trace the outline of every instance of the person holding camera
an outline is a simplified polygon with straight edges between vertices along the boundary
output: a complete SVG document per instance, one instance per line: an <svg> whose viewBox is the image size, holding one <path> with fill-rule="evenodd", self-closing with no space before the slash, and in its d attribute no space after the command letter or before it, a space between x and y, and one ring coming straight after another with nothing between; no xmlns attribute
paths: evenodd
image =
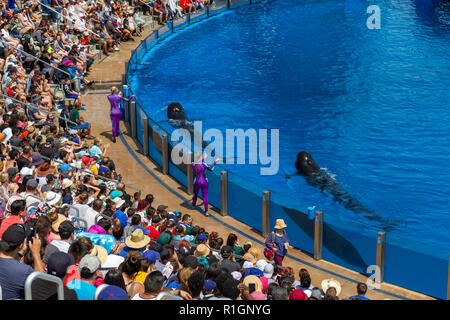
<svg viewBox="0 0 450 320"><path fill-rule="evenodd" d="M30 231L25 228L23 224L15 224L8 227L3 233L0 242L0 285L2 289L2 296L3 300L11 300L24 299L24 288L27 277L35 271L40 272L45 272L40 253L41 249L41 240L37 235L27 242ZM34 269L30 266L19 261L23 256L22 252L29 246L34 260Z"/></svg>

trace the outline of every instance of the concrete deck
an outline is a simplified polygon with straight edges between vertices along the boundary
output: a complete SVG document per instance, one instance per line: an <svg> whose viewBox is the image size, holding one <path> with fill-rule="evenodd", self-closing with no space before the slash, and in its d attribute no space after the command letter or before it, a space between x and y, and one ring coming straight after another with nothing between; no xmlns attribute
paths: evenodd
<svg viewBox="0 0 450 320"><path fill-rule="evenodd" d="M169 206L169 210L179 210L183 213L191 214L195 223L205 227L208 232L216 231L225 240L230 232L236 233L241 244L250 241L262 251L264 239L261 235L248 226L230 217L223 217L214 211L210 209L210 217L205 217L200 211L189 209L187 203L191 198L183 187L170 177L163 175L161 169L141 153L139 146L129 135L129 129L121 122L121 129L124 134L116 143L112 143L112 131L109 114L110 108L107 98L111 86L119 86L121 82L121 77L125 70L125 61L128 61L131 55L130 51L138 45L139 41L122 43L120 52L113 53L108 57L103 56L93 65L89 78L96 81L93 87L83 96L83 100L87 107L87 111L82 111L81 115L92 124L92 134L99 137L106 143L110 143L108 154L114 159L118 171L122 174L124 183L140 188L143 195L150 193L154 195L155 199L154 205L164 204ZM284 266L291 266L296 272L296 279L298 279L298 269L303 268L308 269L311 275L313 285L320 287L322 279L336 278L342 285L341 299L356 294L356 282L367 282L367 276L358 273L323 260L319 261L314 260L311 256L297 249L290 249L283 263ZM434 298L396 286L382 282L380 290L368 290L366 296L371 299L389 299L393 300L404 299L425 300ZM142 39L152 32L151 27L144 32ZM130 189L130 194L135 191Z"/></svg>

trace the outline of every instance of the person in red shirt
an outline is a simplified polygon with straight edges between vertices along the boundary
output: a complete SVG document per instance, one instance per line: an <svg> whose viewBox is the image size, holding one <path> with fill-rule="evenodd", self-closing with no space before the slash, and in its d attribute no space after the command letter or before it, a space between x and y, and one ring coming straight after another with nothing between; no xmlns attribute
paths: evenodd
<svg viewBox="0 0 450 320"><path fill-rule="evenodd" d="M158 215L154 215L152 218L151 225L146 227L146 229L150 231L149 235L148 235L152 240L156 241L158 238L160 234L159 227L162 221L161 217Z"/></svg>
<svg viewBox="0 0 450 320"><path fill-rule="evenodd" d="M23 220L26 216L26 201L22 199L18 199L20 200L15 200L11 205L11 216L10 216L2 221L0 227L0 239L5 231L12 225L17 224L24 224Z"/></svg>
<svg viewBox="0 0 450 320"><path fill-rule="evenodd" d="M186 13L188 12L190 13L193 9L194 11L196 10L195 6L192 1L193 0L180 0L180 7L184 10L182 11Z"/></svg>

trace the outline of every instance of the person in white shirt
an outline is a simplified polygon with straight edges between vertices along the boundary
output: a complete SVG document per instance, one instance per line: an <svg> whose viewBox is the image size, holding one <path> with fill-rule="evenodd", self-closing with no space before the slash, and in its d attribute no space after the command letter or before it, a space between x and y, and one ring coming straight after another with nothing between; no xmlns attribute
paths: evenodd
<svg viewBox="0 0 450 320"><path fill-rule="evenodd" d="M74 230L75 230L74 226L72 222L68 220L61 222L58 229L60 231L58 232L61 239L62 240L52 240L51 245L55 246L60 251L66 253L68 253L69 248L72 240L74 236Z"/></svg>
<svg viewBox="0 0 450 320"><path fill-rule="evenodd" d="M77 202L74 206L74 207L78 209L79 213L79 218L83 219L87 222L87 226L86 230L88 230L91 226L96 224L95 217L98 213L87 204L89 200L89 196L87 192L84 192L77 197L79 198L76 198ZM69 211L69 216L74 215L75 210L71 208Z"/></svg>

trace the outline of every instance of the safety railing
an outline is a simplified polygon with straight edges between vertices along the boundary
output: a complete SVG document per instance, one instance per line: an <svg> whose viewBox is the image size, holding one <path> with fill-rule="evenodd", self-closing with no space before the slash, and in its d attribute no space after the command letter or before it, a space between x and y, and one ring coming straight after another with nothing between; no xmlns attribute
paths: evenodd
<svg viewBox="0 0 450 320"><path fill-rule="evenodd" d="M63 283L61 279L55 276L48 274L40 272L34 272L28 276L25 282L24 290L25 296L25 300L32 300L32 284L36 279L40 279L46 281L52 282L56 284L57 286L57 296L58 300L64 300L64 287Z"/></svg>
<svg viewBox="0 0 450 320"><path fill-rule="evenodd" d="M95 217L95 221L96 223L103 218L108 220L111 221L113 220L113 218L104 214L99 213L99 215L98 213Z"/></svg>
<svg viewBox="0 0 450 320"><path fill-rule="evenodd" d="M108 284L101 284L100 287L99 285L95 291L93 300L98 300L98 297L102 290L109 286Z"/></svg>
<svg viewBox="0 0 450 320"><path fill-rule="evenodd" d="M358 272L376 280L376 286L385 281L440 298L450 297L450 260L409 249L403 245L409 242L387 234L384 230L368 230L366 235L361 232L354 222L341 219L341 223L336 223L337 219L331 213L327 215L319 208L317 209L256 184L216 164L216 169L208 174L208 198L211 205L218 209L221 216L229 215L238 220L261 232L266 237L277 219L284 219L289 231L290 244L312 255L317 260L324 259ZM171 177L184 187L190 196L193 192L193 174L190 164L197 149L193 149L185 156L191 160L180 164L173 163L170 156L176 147L171 139L171 134L149 116L140 102L139 96L135 95L135 99L124 104L124 120L129 124L131 136L136 139L142 148L143 153L155 162L161 169L162 173ZM133 50L122 77L122 85L125 98L133 95L133 80L132 75L137 73L147 53L172 34L231 9L245 5L250 5L265 1L242 0L216 1L216 6L197 11L183 16L154 31ZM419 280L415 277L423 270L436 270Z"/></svg>

